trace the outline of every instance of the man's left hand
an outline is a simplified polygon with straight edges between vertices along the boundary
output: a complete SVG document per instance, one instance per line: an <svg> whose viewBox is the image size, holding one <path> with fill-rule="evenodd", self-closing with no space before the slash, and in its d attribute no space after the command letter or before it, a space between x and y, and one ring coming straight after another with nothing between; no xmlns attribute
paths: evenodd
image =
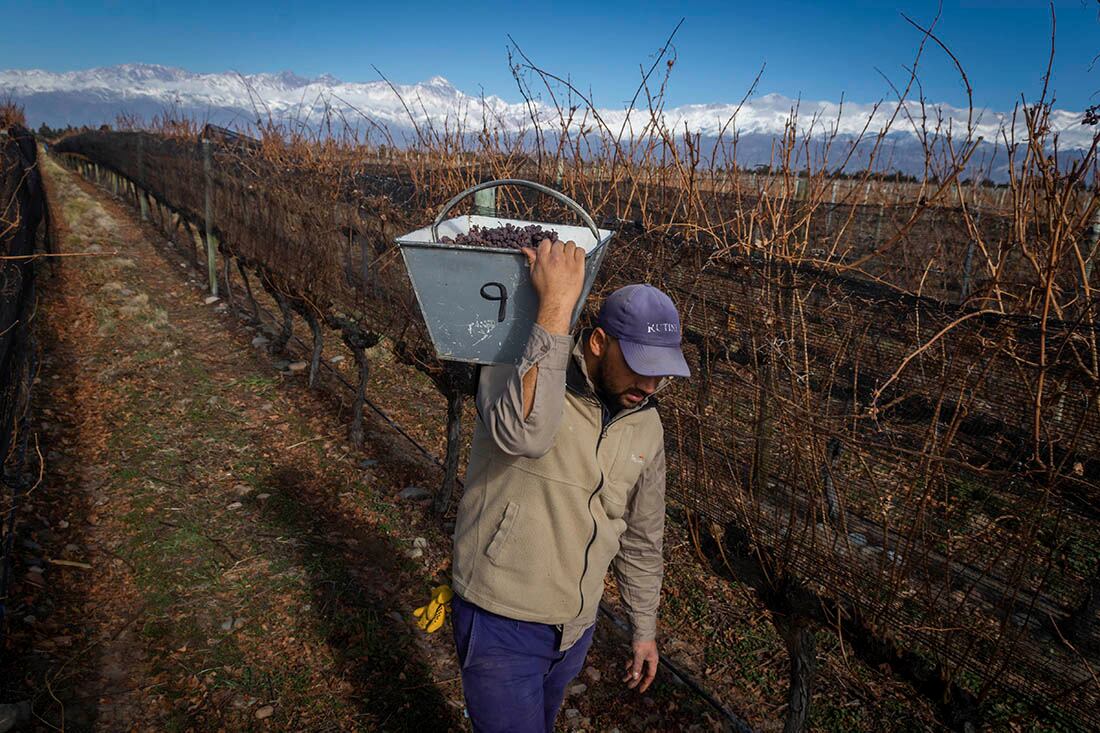
<svg viewBox="0 0 1100 733"><path fill-rule="evenodd" d="M627 661L625 665L627 672L623 680L630 689L637 688L639 692L643 693L648 689L655 677L659 660L657 645L655 640L633 642L633 659Z"/></svg>

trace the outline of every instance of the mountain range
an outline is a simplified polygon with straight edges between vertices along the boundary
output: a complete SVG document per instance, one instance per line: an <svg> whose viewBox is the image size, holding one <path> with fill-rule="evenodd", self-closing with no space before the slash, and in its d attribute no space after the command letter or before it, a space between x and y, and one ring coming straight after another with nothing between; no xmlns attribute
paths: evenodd
<svg viewBox="0 0 1100 733"><path fill-rule="evenodd" d="M10 99L23 107L32 128L44 123L51 127L112 124L121 113L148 121L159 115L184 115L226 126L246 127L268 120L316 127L326 118L363 129L387 128L397 142L408 140L415 127L431 126L478 133L484 125L513 133L531 129L533 115L547 130L560 130L558 110L542 101L510 103L497 96L465 94L440 75L416 84L390 84L385 81L347 83L327 75L307 80L291 72L251 74L227 73L194 73L183 69L150 64L125 64L109 67L59 73L36 70L0 70L0 100ZM663 110L663 121L670 131L691 131L712 142L719 133L739 135L738 160L743 166L768 163L776 137L783 134L796 109L795 128L821 140L834 129L839 141L853 140L866 128L872 138L898 108L896 103L862 103L797 100L774 93L752 97L738 109L737 103L690 104ZM921 120L922 108L917 102L907 102L891 126L886 169L918 174L923 169L924 153L913 120ZM985 138L973 160L999 180L1007 174L1002 134L1014 124L1010 111L975 110L971 121L975 136ZM1055 109L1049 118L1061 151L1084 151L1090 147L1097 128L1081 125L1082 112ZM941 104L924 106L929 129L951 130L956 139L966 134L968 110ZM597 111L610 128L642 129L650 112L609 107ZM1015 116L1015 140L1026 140L1020 115ZM848 145L833 146L829 160L847 153ZM855 158L864 159L869 151L865 149Z"/></svg>

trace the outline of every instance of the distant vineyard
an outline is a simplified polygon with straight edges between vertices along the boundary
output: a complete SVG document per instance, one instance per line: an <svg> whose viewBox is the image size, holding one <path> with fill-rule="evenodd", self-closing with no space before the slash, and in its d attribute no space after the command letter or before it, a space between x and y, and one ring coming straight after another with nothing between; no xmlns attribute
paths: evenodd
<svg viewBox="0 0 1100 733"><path fill-rule="evenodd" d="M818 623L837 627L858 656L875 665L886 663L939 703L945 723L1037 716L1071 726L1100 727L1100 688L1091 670L1100 660L1100 371L1096 254L1100 198L1084 186L1095 167L1095 151L1064 171L1043 151L1041 118L1034 118L1034 142L1016 158L1011 186L996 190L959 181L968 141L937 140L944 167L903 189L868 172L862 180L838 182L822 170L791 170L781 152L770 176L729 175L730 163L706 165L693 157L691 138L648 138L653 151L643 157L604 128L601 147L564 134L534 146L485 141L483 150L468 151L444 136L424 137L417 155L383 156L374 147L272 134L256 142L207 131L207 158L194 133L92 132L69 137L55 147L72 167L117 187L167 231L191 246L210 220L226 284L233 269L258 281L315 330L325 323L357 350L383 340L401 360L428 373L454 406L470 376L435 361L393 238L429 222L441 203L471 184L494 178L527 178L560 188L618 231L591 304L619 285L644 280L670 291L684 316L685 350L695 373L661 400L669 451L670 495L690 512L700 546L718 569L753 585L787 639L795 677L813 667L809 630ZM542 201L501 189L496 206L513 217L565 222L567 214ZM458 462L458 430L451 424L450 466Z"/></svg>

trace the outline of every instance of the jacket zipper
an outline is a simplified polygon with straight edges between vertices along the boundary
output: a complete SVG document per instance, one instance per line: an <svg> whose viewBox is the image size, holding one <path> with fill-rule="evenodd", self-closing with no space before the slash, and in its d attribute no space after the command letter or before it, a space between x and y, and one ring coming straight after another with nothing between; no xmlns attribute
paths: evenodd
<svg viewBox="0 0 1100 733"><path fill-rule="evenodd" d="M590 494L587 505L592 525L590 537L584 551L584 564L578 584L580 599L580 605L576 618L583 613L584 603L584 595L583 584L589 565L589 552L597 536L598 528L592 509L592 501L602 488L606 477L600 467L600 478L595 488ZM599 468L599 448L606 435L612 421L606 421L607 409L600 402L601 416L601 430L595 448L595 456L597 465Z"/></svg>
<svg viewBox="0 0 1100 733"><path fill-rule="evenodd" d="M584 597L583 582L589 566L589 551L595 541L598 531L598 526L592 510L592 501L602 488L605 481L605 476L601 467L599 481L594 489L590 494L587 505L592 525L592 531L584 552L584 563L578 586L580 601L580 606L575 618L579 618L583 612L584 604ZM599 406L601 413L601 431L596 443L595 452L596 463L599 467L599 448L610 427L625 414L634 414L648 408L653 404L647 400L646 404L632 410L620 410L620 414L609 420L607 419L608 411L606 407L598 397L591 396L573 388L567 383L566 388L585 399L592 400Z"/></svg>
<svg viewBox="0 0 1100 733"><path fill-rule="evenodd" d="M576 619L583 613L584 599L583 583L589 566L589 550L594 543L598 532L598 527L592 509L592 501L603 487L605 480L605 475L601 467L600 472L600 478L595 488L590 494L587 505L592 525L592 531L584 552L584 564L578 584L580 599L580 605ZM632 414L646 408L646 406L634 411L622 411L614 418L607 420L607 408L596 398L601 410L601 431L596 443L595 452L596 461L598 466L599 448L610 427L622 417L622 413Z"/></svg>

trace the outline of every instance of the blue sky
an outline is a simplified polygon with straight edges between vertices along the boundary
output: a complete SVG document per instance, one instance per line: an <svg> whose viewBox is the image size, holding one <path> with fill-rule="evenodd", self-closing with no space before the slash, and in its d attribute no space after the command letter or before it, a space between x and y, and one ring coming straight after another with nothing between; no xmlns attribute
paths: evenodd
<svg viewBox="0 0 1100 733"><path fill-rule="evenodd" d="M519 99L506 58L509 33L539 65L592 89L600 106L621 104L632 96L640 72L682 16L686 20L675 38L678 56L668 97L670 105L738 100L762 66L767 64L758 92L818 99L874 101L890 93L881 73L902 83L921 36L901 17L901 12L927 23L937 14L935 0L800 2L793 1L646 3L565 1L536 4L518 2L375 4L367 2L255 3L191 1L184 3L0 1L0 17L22 31L5 33L0 49L0 68L39 68L60 71L131 62L157 63L210 72L235 70L247 73L288 69L309 77L329 73L348 82L377 80L374 64L395 82L415 82L440 74L468 93L483 91L514 101ZM1024 94L1037 96L1049 53L1050 21L1048 4L1039 0L945 0L937 32L965 66L979 105L1007 110ZM1098 0L1055 0L1057 31L1053 83L1059 108L1078 109L1100 101L1100 29ZM965 90L944 52L931 47L921 62L920 77L929 100L962 104Z"/></svg>

